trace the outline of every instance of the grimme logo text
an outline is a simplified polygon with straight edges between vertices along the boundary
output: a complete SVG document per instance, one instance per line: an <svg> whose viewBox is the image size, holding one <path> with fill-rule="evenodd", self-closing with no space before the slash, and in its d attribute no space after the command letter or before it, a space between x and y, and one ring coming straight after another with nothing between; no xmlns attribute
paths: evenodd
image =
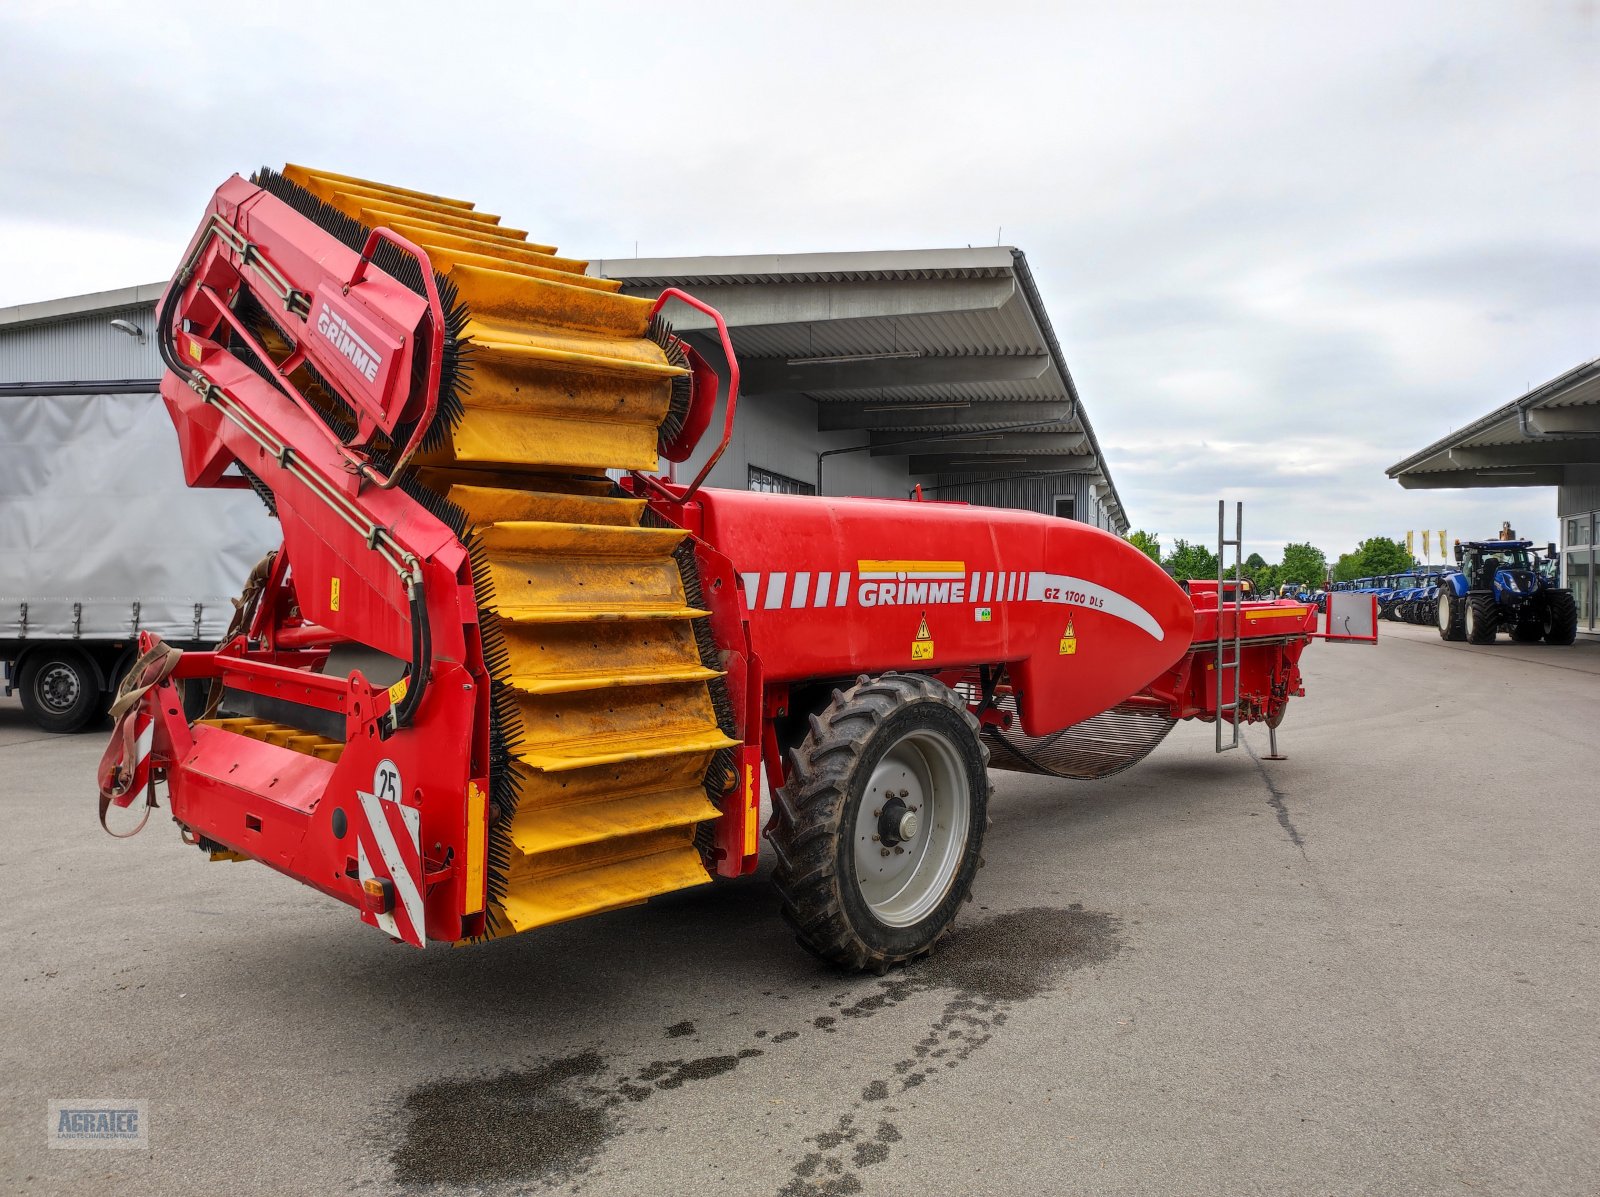
<svg viewBox="0 0 1600 1197"><path fill-rule="evenodd" d="M346 321L325 303L319 313L316 326L318 331L346 357L360 374L370 382L374 381L382 357L356 333Z"/></svg>

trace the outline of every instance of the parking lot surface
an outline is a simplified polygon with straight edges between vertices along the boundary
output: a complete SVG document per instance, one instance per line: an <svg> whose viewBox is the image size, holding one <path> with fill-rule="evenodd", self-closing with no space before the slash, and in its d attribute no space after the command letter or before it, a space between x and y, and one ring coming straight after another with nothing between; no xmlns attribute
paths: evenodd
<svg viewBox="0 0 1600 1197"><path fill-rule="evenodd" d="M1431 629L1385 625L1379 647L1312 645L1304 658L1309 696L1292 704L1280 741L1290 760L1267 763L1265 729L1248 730L1246 751L1214 756L1210 726L1180 726L1146 763L1102 783L1072 783L1001 773L977 898L932 959L884 978L843 976L816 965L787 935L765 874L480 947L403 949L359 923L353 912L254 863L214 864L183 844L162 811L137 839L115 842L95 826L93 773L105 732L58 738L32 729L12 699L0 703L4 968L0 978L0 1190L21 1193L240 1194L446 1192L837 1194L1591 1194L1600 1191L1600 807L1595 734L1600 722L1600 646L1443 645ZM146 1102L148 1151L47 1150L47 1101L104 1097Z"/></svg>

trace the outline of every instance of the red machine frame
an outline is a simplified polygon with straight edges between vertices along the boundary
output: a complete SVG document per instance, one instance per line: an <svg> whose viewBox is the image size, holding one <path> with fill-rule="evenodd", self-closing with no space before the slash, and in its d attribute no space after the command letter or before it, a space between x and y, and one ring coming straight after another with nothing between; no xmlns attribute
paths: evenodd
<svg viewBox="0 0 1600 1197"><path fill-rule="evenodd" d="M160 389L177 425L186 476L192 486L236 486L235 464L271 485L285 544L262 581L247 624L213 653L186 653L139 704L153 724L147 772L114 758L101 778L110 802L126 807L164 778L184 838L216 853L251 857L361 910L363 920L410 944L464 939L485 930L490 690L467 551L447 526L394 484L438 409L444 311L426 252L386 229L375 229L360 254L317 234L286 206L236 177L220 190L160 308L158 335L169 369ZM1316 609L1300 602L1219 603L1215 584L1194 583L1186 595L1116 537L1078 523L946 503L753 495L701 486L730 439L738 394L737 363L723 318L698 299L672 291L714 320L730 366L721 443L687 486L637 472L625 484L660 517L693 535L696 561L737 724L737 785L715 827L713 869L725 877L753 872L760 854L760 782L783 784L785 727L832 687L861 673L917 669L984 696L973 705L982 722L1003 726L1013 717L990 700L1009 693L1028 735L1058 730L1124 701L1182 719L1218 717L1218 689L1207 676L1206 655L1237 630L1243 649L1234 689L1222 692L1223 718L1275 722L1301 687L1299 655L1315 632ZM319 713L343 729L337 762L187 719L178 682L207 681ZM272 293L293 352L283 365L253 370L224 340L256 341L230 308L243 286ZM347 443L335 436L288 377L302 360L350 386L360 425ZM355 641L414 664L393 686L320 673L335 646ZM697 398L669 460L683 460L709 424L715 395L710 367L690 351ZM385 239L416 259L429 289L421 296L370 263ZM392 470L378 471L365 448L375 436L412 428ZM1046 566L1076 561L1071 578Z"/></svg>

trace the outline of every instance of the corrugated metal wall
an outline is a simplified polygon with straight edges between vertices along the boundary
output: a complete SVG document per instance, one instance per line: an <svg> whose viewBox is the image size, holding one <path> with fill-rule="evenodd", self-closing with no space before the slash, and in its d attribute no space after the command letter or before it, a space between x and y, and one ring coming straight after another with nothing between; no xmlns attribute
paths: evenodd
<svg viewBox="0 0 1600 1197"><path fill-rule="evenodd" d="M163 368L153 339L146 335L143 342L108 325L112 319L128 319L149 332L154 326L154 305L141 305L38 324L0 329L0 383L122 380L160 377Z"/></svg>
<svg viewBox="0 0 1600 1197"><path fill-rule="evenodd" d="M1024 476L965 482L960 476L939 475L930 497L942 500L961 501L979 505L1032 511L1054 514L1056 497L1070 495L1075 499L1076 519L1109 530L1110 522L1103 506L1090 495L1090 476L1081 472L1049 476Z"/></svg>
<svg viewBox="0 0 1600 1197"><path fill-rule="evenodd" d="M1563 485L1558 490L1558 517L1600 510L1600 480L1592 483L1582 483L1574 485Z"/></svg>

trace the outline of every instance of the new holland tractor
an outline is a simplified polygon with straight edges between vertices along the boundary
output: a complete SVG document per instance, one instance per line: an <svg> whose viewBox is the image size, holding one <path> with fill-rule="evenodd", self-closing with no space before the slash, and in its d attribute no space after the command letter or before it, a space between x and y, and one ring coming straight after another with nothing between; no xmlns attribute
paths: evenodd
<svg viewBox="0 0 1600 1197"><path fill-rule="evenodd" d="M1553 586L1530 541L1490 540L1455 544L1455 552L1459 571L1440 578L1435 619L1442 640L1491 644L1501 630L1508 631L1516 643L1544 642L1568 646L1576 640L1577 614L1572 591ZM1554 545L1546 553L1553 557Z"/></svg>

